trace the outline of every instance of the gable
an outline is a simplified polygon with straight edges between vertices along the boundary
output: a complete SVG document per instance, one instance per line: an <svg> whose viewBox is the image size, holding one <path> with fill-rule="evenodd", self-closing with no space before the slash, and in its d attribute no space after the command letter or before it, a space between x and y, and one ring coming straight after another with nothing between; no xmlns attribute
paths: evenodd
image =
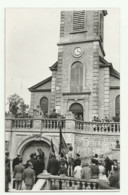
<svg viewBox="0 0 128 195"><path fill-rule="evenodd" d="M48 77L48 78L44 80L29 88L29 91L32 92L37 92L41 91L39 92L44 91L51 91L51 84L52 76Z"/></svg>
<svg viewBox="0 0 128 195"><path fill-rule="evenodd" d="M42 86L40 86L35 89L51 89L51 81L50 81L46 83L41 85Z"/></svg>
<svg viewBox="0 0 128 195"><path fill-rule="evenodd" d="M120 73L113 68L112 63L107 62L105 59L100 56L99 55L100 68L109 67L110 73L110 75L118 79L120 79Z"/></svg>

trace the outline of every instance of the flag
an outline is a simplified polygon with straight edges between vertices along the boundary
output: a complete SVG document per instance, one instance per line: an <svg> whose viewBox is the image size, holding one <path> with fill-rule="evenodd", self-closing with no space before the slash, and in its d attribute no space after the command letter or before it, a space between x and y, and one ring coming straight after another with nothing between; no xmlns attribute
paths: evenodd
<svg viewBox="0 0 128 195"><path fill-rule="evenodd" d="M59 150L59 154L63 154L64 157L66 157L67 152L68 154L68 149L67 144L66 144L62 134L62 131L60 127L60 141Z"/></svg>
<svg viewBox="0 0 128 195"><path fill-rule="evenodd" d="M54 146L51 138L51 142L50 153L55 154Z"/></svg>

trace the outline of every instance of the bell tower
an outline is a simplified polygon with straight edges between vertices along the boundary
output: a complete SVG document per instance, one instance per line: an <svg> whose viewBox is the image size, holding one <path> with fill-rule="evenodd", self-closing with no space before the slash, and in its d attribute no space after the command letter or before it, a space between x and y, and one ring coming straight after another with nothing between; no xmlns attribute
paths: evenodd
<svg viewBox="0 0 128 195"><path fill-rule="evenodd" d="M99 55L103 57L105 56L104 47L104 31L103 33L104 25L104 18L107 14L107 11L103 10L94 10L90 11L80 10L72 11L61 11L60 34L60 39L58 45L58 63L56 77L56 85L55 104L56 110L62 114L64 114L68 111L70 107L74 107L75 103L80 104L83 108L83 117L85 121L93 120L92 119L93 116L99 116ZM109 111L107 107L106 113ZM107 103L106 106L108 107Z"/></svg>

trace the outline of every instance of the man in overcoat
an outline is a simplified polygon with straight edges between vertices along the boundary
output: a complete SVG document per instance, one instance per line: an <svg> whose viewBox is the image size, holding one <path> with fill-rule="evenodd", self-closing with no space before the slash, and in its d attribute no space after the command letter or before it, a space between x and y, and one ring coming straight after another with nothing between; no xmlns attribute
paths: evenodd
<svg viewBox="0 0 128 195"><path fill-rule="evenodd" d="M22 186L23 176L24 169L25 169L22 163L22 159L19 159L19 164L15 166L14 171L13 177L15 180L15 189L18 190L22 190Z"/></svg>
<svg viewBox="0 0 128 195"><path fill-rule="evenodd" d="M23 179L25 183L26 187L26 190L31 190L35 182L35 171L33 170L33 166L31 162L30 163L29 161L28 166L24 171L23 175Z"/></svg>

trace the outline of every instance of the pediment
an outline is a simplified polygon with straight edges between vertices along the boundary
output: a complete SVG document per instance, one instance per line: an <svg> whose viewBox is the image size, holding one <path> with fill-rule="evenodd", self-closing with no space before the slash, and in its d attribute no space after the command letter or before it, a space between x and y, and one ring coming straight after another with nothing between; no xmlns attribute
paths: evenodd
<svg viewBox="0 0 128 195"><path fill-rule="evenodd" d="M41 91L51 91L51 84L52 76L48 77L48 78L44 80L29 88L29 91L31 92L35 92L38 91L36 92Z"/></svg>

